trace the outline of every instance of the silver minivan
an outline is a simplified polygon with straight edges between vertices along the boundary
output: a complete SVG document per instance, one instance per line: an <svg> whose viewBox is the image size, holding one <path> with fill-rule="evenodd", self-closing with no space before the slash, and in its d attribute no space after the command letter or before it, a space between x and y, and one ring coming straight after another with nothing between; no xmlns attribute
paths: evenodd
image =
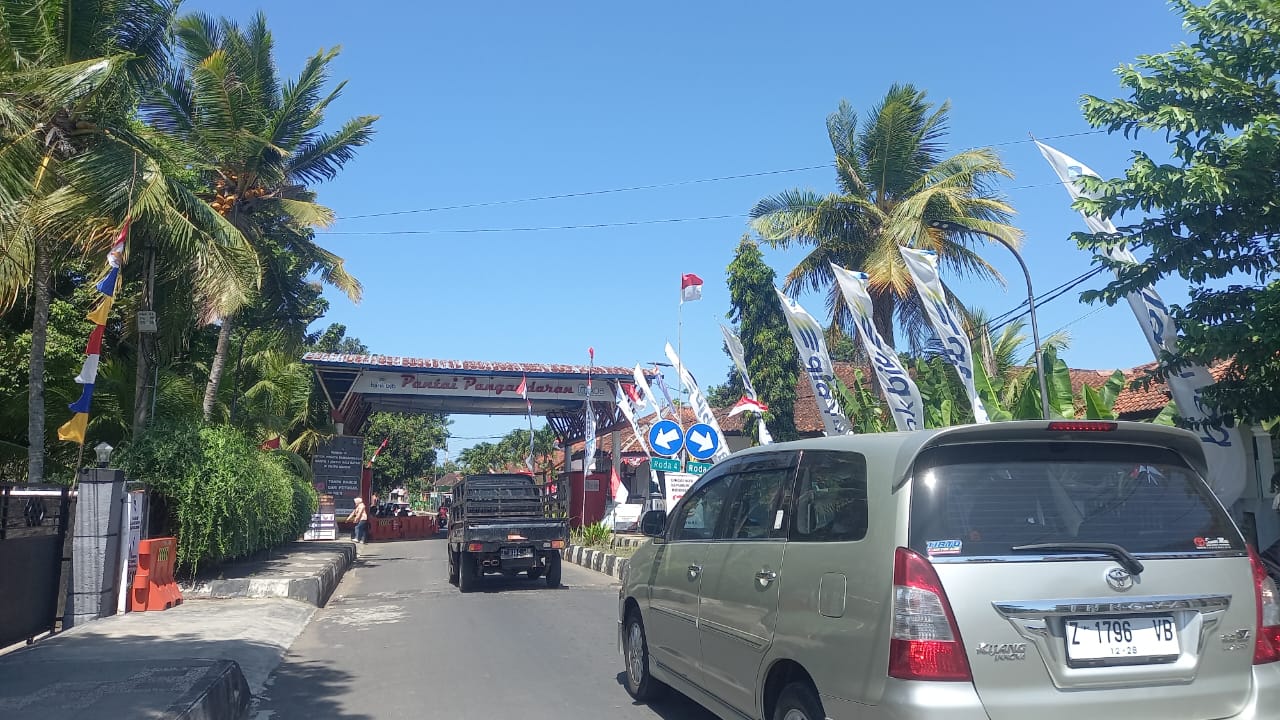
<svg viewBox="0 0 1280 720"><path fill-rule="evenodd" d="M640 701L673 687L722 717L803 720L868 718L906 720L1254 719L1280 717L1280 601L1275 584L1205 483L1206 465L1198 437L1184 430L1139 423L1089 421L1031 421L984 424L939 430L823 438L747 449L715 465L669 513L646 513L641 524L653 540L638 549L623 577L619 605L619 637L628 691Z"/></svg>

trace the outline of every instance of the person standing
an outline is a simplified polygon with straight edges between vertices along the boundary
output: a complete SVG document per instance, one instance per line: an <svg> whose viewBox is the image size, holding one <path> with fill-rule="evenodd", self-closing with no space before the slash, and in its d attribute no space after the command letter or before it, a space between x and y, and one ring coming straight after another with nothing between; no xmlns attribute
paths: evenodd
<svg viewBox="0 0 1280 720"><path fill-rule="evenodd" d="M368 511L365 505L362 497L355 497L355 507L345 520L354 523L353 534L353 541L363 544L367 544L367 540L369 525L369 519Z"/></svg>

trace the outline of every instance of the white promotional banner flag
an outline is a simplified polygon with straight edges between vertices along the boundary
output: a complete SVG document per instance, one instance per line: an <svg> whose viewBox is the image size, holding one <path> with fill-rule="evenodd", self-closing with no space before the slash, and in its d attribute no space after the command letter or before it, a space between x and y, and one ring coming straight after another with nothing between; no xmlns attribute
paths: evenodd
<svg viewBox="0 0 1280 720"><path fill-rule="evenodd" d="M633 377L635 381L635 388L637 393L636 412L642 415L650 405L656 410L660 410L659 405L654 396L653 391L646 377L640 364L637 364L633 371Z"/></svg>
<svg viewBox="0 0 1280 720"><path fill-rule="evenodd" d="M596 424L592 402L587 399L584 416L585 430L584 452L582 468L584 475L591 472L594 468L596 452Z"/></svg>
<svg viewBox="0 0 1280 720"><path fill-rule="evenodd" d="M947 302L938 271L936 254L931 251L900 247L900 252L913 279L931 324L942 344L944 356L958 371L964 384L974 412L976 422L981 423L989 422L988 415L976 389L973 371L974 360L970 344L961 322Z"/></svg>
<svg viewBox="0 0 1280 720"><path fill-rule="evenodd" d="M759 397L751 382L746 365L744 349L739 337L725 325L721 324L722 333L731 356L742 378L745 394L748 398L754 401L759 401ZM762 445L772 444L773 440L768 431L761 412L758 418L758 434L759 440Z"/></svg>
<svg viewBox="0 0 1280 720"><path fill-rule="evenodd" d="M649 453L648 446L638 426L636 416L636 410L632 405L630 400L622 389L620 383L615 386L615 402L628 421L640 446L648 456Z"/></svg>
<svg viewBox="0 0 1280 720"><path fill-rule="evenodd" d="M924 414L921 396L918 388L907 372L893 348L887 345L874 325L872 300L866 286L868 276L864 273L851 271L831 263L832 269L848 306L854 316L865 351L870 359L880 385L892 412L896 427L900 431L924 429Z"/></svg>
<svg viewBox="0 0 1280 720"><path fill-rule="evenodd" d="M679 373L690 397L690 404L698 421L712 428L719 438L719 445L712 458L713 463L729 457L726 439L708 402L699 389L693 376L685 367L671 345L667 343L665 347L666 356Z"/></svg>
<svg viewBox="0 0 1280 720"><path fill-rule="evenodd" d="M813 317L797 303L775 288L785 314L791 334L799 352L799 357L803 372L808 376L823 423L825 436L852 434L852 430L849 421L841 409L830 383L835 371L826 346L822 328Z"/></svg>
<svg viewBox="0 0 1280 720"><path fill-rule="evenodd" d="M1208 465L1211 471L1208 481L1216 496L1226 505L1232 504L1243 493L1250 471L1243 445L1243 439L1237 428L1198 428ZM1175 354L1177 350L1177 328L1162 299L1153 286L1129 294L1126 298L1156 358L1160 357L1161 350ZM1200 397L1203 388L1215 382L1211 374L1204 366L1192 365L1166 379L1180 416L1202 423L1209 415ZM1037 146L1073 199L1083 198L1096 199L1096 194L1088 193L1079 181L1080 176L1098 177L1096 172L1068 155L1037 141ZM1097 216L1083 215L1087 226L1093 233L1116 233L1116 228L1109 219ZM1135 263L1136 259L1126 248L1108 248L1106 254L1112 260Z"/></svg>

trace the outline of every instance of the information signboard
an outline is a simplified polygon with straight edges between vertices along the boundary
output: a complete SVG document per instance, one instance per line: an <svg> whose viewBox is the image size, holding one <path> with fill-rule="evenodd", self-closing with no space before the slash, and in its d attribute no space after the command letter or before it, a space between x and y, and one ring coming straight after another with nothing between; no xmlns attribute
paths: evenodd
<svg viewBox="0 0 1280 720"><path fill-rule="evenodd" d="M336 512L346 513L355 507L354 499L360 495L364 438L359 436L337 436L318 444L312 458L312 468L317 492L332 496Z"/></svg>

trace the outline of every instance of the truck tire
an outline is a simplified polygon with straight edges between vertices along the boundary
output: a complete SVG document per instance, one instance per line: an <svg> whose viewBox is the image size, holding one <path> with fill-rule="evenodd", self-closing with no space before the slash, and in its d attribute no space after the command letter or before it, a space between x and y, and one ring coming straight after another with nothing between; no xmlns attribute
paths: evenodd
<svg viewBox="0 0 1280 720"><path fill-rule="evenodd" d="M458 553L449 550L448 565L448 580L451 585L459 585L459 576Z"/></svg>
<svg viewBox="0 0 1280 720"><path fill-rule="evenodd" d="M463 552L459 552L459 581L458 585L459 589L462 593L468 593L474 590L479 580L476 564L476 560L469 553Z"/></svg>
<svg viewBox="0 0 1280 720"><path fill-rule="evenodd" d="M547 555L547 564L545 572L546 576L546 583L548 588L558 588L561 584L561 554L557 551Z"/></svg>

